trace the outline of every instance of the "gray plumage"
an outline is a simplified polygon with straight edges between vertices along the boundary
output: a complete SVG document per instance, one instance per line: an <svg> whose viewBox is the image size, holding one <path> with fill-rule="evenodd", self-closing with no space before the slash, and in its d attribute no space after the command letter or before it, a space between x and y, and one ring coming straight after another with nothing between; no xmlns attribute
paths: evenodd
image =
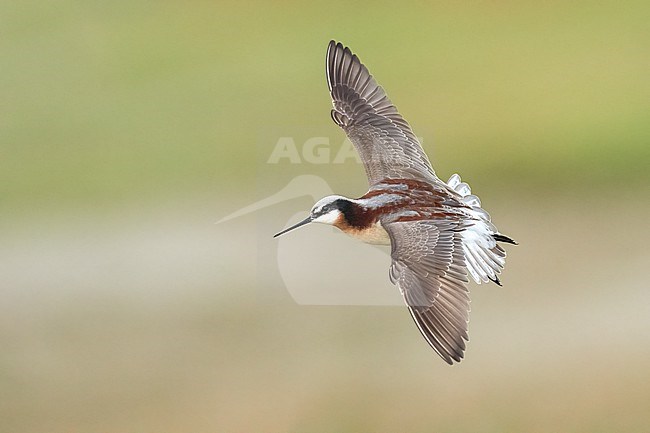
<svg viewBox="0 0 650 433"><path fill-rule="evenodd" d="M370 186L386 178L411 178L432 181L436 178L432 167L419 142L408 124L388 98L383 88L379 86L368 70L352 52L340 43L330 41L327 53L327 80L333 103L332 118L346 133L356 148L364 165Z"/></svg>
<svg viewBox="0 0 650 433"><path fill-rule="evenodd" d="M371 188L366 196L350 202L359 209L374 212L390 239L392 263L390 269L390 280L400 288L409 311L420 331L431 347L449 364L462 360L468 338L470 300L467 285L469 275L478 283L490 281L500 284L498 275L505 264L505 252L496 241L515 243L509 238L500 234L491 222L489 214L481 208L480 201L458 175L453 175L446 184L437 177L428 158L410 127L358 57L340 43L330 41L327 52L327 80L333 103L332 118L346 133L359 153ZM404 195L406 202L391 201L377 207L373 202L380 192Z"/></svg>

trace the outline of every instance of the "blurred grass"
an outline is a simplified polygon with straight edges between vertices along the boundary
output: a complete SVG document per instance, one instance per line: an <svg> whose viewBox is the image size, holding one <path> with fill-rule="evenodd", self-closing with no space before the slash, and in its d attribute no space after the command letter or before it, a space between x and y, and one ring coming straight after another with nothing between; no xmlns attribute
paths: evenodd
<svg viewBox="0 0 650 433"><path fill-rule="evenodd" d="M259 133L271 127L289 132L298 125L321 125L334 136L341 134L331 123L323 70L324 49L329 38L341 39L359 53L424 140L440 171L470 173L477 183L513 183L527 189L551 190L569 184L577 188L608 188L648 182L650 85L646 77L650 63L647 2L551 2L416 4L330 2L319 4L209 2L56 2L23 1L1 3L0 82L0 195L4 211L20 214L43 208L87 205L110 207L134 201L160 199L192 191L229 190L235 181L244 192L253 186L255 148Z"/></svg>
<svg viewBox="0 0 650 433"><path fill-rule="evenodd" d="M452 432L645 431L650 422L645 405L650 398L647 265L650 140L649 7L648 2L371 2L136 2L0 1L0 212L0 285L0 432L139 431ZM297 307L272 275L255 275L255 251L270 251L272 226L256 233L249 217L216 228L211 222L288 180L260 178L259 156L278 136L311 132L343 138L331 121L323 68L326 44L331 38L342 40L360 55L423 140L441 178L458 170L481 196L499 227L522 243L510 255L502 289L473 286L472 339L466 361L450 370L427 348L401 308ZM348 177L337 176L343 194L366 186L359 166ZM313 284L327 290L328 264L319 263ZM269 226L286 217L287 210L264 215ZM346 267L351 280L363 284L365 277ZM305 251L301 266L310 270L312 253Z"/></svg>
<svg viewBox="0 0 650 433"><path fill-rule="evenodd" d="M393 432L397 431L490 433L513 432L644 432L650 424L647 402L650 398L650 295L645 277L650 231L643 229L648 203L637 213L627 199L615 208L602 199L545 201L529 197L516 202L498 202L498 222L522 243L510 249L502 287L472 285L471 337L465 362L449 368L425 345L404 308L296 305L275 277L255 273L255 248L270 240L251 230L246 217L218 230L204 223L211 210L196 203L172 209L152 209L137 222L132 217L110 218L111 224L88 218L44 237L17 232L6 234L0 247L0 275L11 282L0 294L0 432L110 432L114 431L199 432ZM342 251L325 262L313 263L314 251L305 250L296 266L313 272L313 286L327 291L332 268L347 274L352 288L367 282ZM633 230L606 229L622 213ZM304 231L297 235L318 239L314 231ZM388 261L377 272L385 276ZM385 290L397 290L385 279Z"/></svg>

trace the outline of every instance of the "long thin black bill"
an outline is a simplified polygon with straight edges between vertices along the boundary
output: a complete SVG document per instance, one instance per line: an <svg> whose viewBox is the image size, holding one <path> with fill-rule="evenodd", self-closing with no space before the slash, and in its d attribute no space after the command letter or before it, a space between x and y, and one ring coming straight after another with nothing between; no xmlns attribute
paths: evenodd
<svg viewBox="0 0 650 433"><path fill-rule="evenodd" d="M312 221L311 216L308 216L307 218L288 228L278 233L273 236L275 238L290 231L300 227L309 223Z"/></svg>

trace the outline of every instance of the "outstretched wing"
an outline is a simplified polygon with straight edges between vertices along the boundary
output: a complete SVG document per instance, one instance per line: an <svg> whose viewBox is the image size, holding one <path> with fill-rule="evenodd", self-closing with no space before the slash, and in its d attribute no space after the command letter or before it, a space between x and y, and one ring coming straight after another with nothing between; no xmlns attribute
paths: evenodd
<svg viewBox="0 0 650 433"><path fill-rule="evenodd" d="M420 331L429 344L447 363L460 362L463 357L468 339L468 325L470 306L469 292L467 288L468 278L458 221L413 221L388 223L384 226L390 236L392 248L392 264L390 270L391 281L399 287L414 320Z"/></svg>
<svg viewBox="0 0 650 433"><path fill-rule="evenodd" d="M410 127L366 68L354 54L340 43L330 41L327 53L327 80L333 103L332 118L346 133L358 151L365 168L371 186L386 178L411 178L431 181L436 179L433 169L419 142Z"/></svg>

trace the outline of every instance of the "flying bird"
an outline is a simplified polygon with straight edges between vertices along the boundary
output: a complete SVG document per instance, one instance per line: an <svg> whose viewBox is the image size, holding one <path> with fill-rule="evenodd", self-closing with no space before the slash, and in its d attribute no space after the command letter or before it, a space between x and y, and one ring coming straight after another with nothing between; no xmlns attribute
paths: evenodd
<svg viewBox="0 0 650 433"><path fill-rule="evenodd" d="M354 199L332 194L316 202L306 219L278 233L275 237L312 222L333 225L347 234L369 244L390 245L391 251L390 281L398 286L413 319L422 335L438 355L449 364L463 360L467 340L470 305L468 286L470 276L477 284L491 282L501 285L499 275L505 264L506 253L500 243L517 244L514 240L498 231L476 195L471 194L470 187L455 173L446 183L437 177L427 156L411 128L358 57L340 43L331 40L327 49L326 62L327 82L333 104L331 115L334 122L344 130L360 155L369 183L369 191L360 198Z"/></svg>

